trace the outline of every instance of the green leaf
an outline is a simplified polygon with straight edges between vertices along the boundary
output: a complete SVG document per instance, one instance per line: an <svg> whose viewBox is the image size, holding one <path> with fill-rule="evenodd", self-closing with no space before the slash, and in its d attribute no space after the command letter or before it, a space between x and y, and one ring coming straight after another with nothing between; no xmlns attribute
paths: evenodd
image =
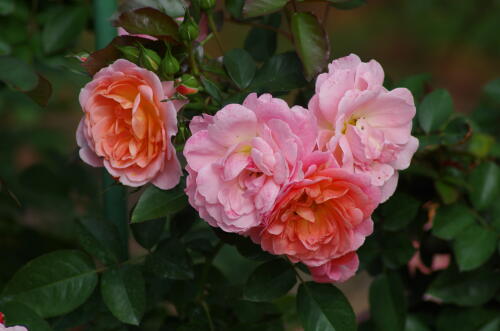
<svg viewBox="0 0 500 331"><path fill-rule="evenodd" d="M271 30L255 27L250 30L245 40L244 47L251 55L255 61L263 62L267 60L275 54L277 46L277 33ZM260 19L260 23L276 28L279 28L281 21L281 13L274 13Z"/></svg>
<svg viewBox="0 0 500 331"><path fill-rule="evenodd" d="M68 47L69 44L74 43L79 35L85 27L87 16L87 11L85 7L81 6L65 6L56 11L44 25L41 38L42 38L42 45L45 53L50 54L60 51Z"/></svg>
<svg viewBox="0 0 500 331"><path fill-rule="evenodd" d="M3 81L14 88L24 91L28 91L33 89L37 86L38 82L38 76L31 66L20 60L16 58L8 56L0 56L0 80Z"/></svg>
<svg viewBox="0 0 500 331"><path fill-rule="evenodd" d="M444 130L443 135L441 139L443 144L453 145L454 144L463 143L466 139L471 133L471 127L469 122L464 116L459 116L450 121Z"/></svg>
<svg viewBox="0 0 500 331"><path fill-rule="evenodd" d="M222 101L222 95L220 90L217 85L208 79L204 77L201 77L201 81L203 86L207 92L216 102L220 104Z"/></svg>
<svg viewBox="0 0 500 331"><path fill-rule="evenodd" d="M465 309L461 308L445 308L439 315L437 319L437 331L478 331L481 327L486 325L497 317L498 317L498 311L494 310L488 310L477 307Z"/></svg>
<svg viewBox="0 0 500 331"><path fill-rule="evenodd" d="M67 313L84 303L92 293L97 283L97 277L93 264L89 258L79 251L67 250L61 250L41 256L31 261L16 272L3 291L2 297L23 303L32 309L43 318L53 317Z"/></svg>
<svg viewBox="0 0 500 331"><path fill-rule="evenodd" d="M291 22L291 28L295 43L295 47L303 64L306 78L310 80L317 76L318 73L322 72L327 65L329 60L329 55L330 51L328 41L328 37L322 26L313 14L302 12L297 12L293 14Z"/></svg>
<svg viewBox="0 0 500 331"><path fill-rule="evenodd" d="M134 34L144 34L168 40L179 40L178 25L174 19L165 14L160 11L150 7L145 7L122 13L114 22L114 25L123 27L128 32Z"/></svg>
<svg viewBox="0 0 500 331"><path fill-rule="evenodd" d="M145 285L143 277L139 269L134 266L126 266L118 268L110 269L103 274L101 284L101 294L104 302L114 316L124 323L135 325L139 325L146 308L146 300Z"/></svg>
<svg viewBox="0 0 500 331"><path fill-rule="evenodd" d="M300 284L297 296L297 309L304 331L352 331L356 330L356 322L354 312L346 297L338 288L330 284L323 284L309 282Z"/></svg>
<svg viewBox="0 0 500 331"><path fill-rule="evenodd" d="M248 18L253 17L266 15L279 10L284 7L288 0L246 0L243 8L243 12L244 16Z"/></svg>
<svg viewBox="0 0 500 331"><path fill-rule="evenodd" d="M191 260L184 245L176 239L172 238L168 238L159 244L155 252L147 257L146 262L146 267L153 273L162 278L175 279L192 279L194 276Z"/></svg>
<svg viewBox="0 0 500 331"><path fill-rule="evenodd" d="M476 167L470 176L469 181L471 189L469 193L469 197L477 210L482 210L488 207L497 199L500 194L500 171L498 166L493 162L486 162Z"/></svg>
<svg viewBox="0 0 500 331"><path fill-rule="evenodd" d="M405 193L396 193L385 203L381 205L380 210L383 217L383 227L385 230L394 231L400 230L406 227L410 222L414 220L420 207L420 201Z"/></svg>
<svg viewBox="0 0 500 331"><path fill-rule="evenodd" d="M448 205L453 203L457 201L459 197L459 192L456 187L444 181L439 180L434 182L435 188L437 192L444 204Z"/></svg>
<svg viewBox="0 0 500 331"><path fill-rule="evenodd" d="M238 19L241 18L244 4L245 4L245 0L226 0L225 3L226 8L229 13L234 17Z"/></svg>
<svg viewBox="0 0 500 331"><path fill-rule="evenodd" d="M165 228L166 218L159 218L161 219L149 220L148 222L138 223L131 224L131 228L135 238L138 243L143 247L147 249L153 248L160 240Z"/></svg>
<svg viewBox="0 0 500 331"><path fill-rule="evenodd" d="M475 156L479 158L483 158L487 156L490 152L495 144L495 138L491 135L479 133L475 132L472 136L469 142L468 147L468 151Z"/></svg>
<svg viewBox="0 0 500 331"><path fill-rule="evenodd" d="M491 321L485 325L480 329L477 331L496 331L500 330L500 317Z"/></svg>
<svg viewBox="0 0 500 331"><path fill-rule="evenodd" d="M183 17L185 13L184 2L181 0L157 0L158 4L158 8L162 10L168 15L173 18L182 17ZM145 1L149 3L149 0ZM146 6L143 7L147 7L147 4Z"/></svg>
<svg viewBox="0 0 500 331"><path fill-rule="evenodd" d="M332 3L330 5L338 9L345 10L349 10L357 8L365 4L367 0L327 0Z"/></svg>
<svg viewBox="0 0 500 331"><path fill-rule="evenodd" d="M13 0L1 0L0 3L0 16L5 16L10 14L14 12L15 6L15 1Z"/></svg>
<svg viewBox="0 0 500 331"><path fill-rule="evenodd" d="M21 303L17 302L8 302L0 305L0 310L5 316L5 326L25 326L28 330L41 331L51 331L52 329L48 323L39 316L32 310L25 305Z"/></svg>
<svg viewBox="0 0 500 331"><path fill-rule="evenodd" d="M437 89L424 98L418 109L418 118L421 128L427 133L438 130L444 127L445 123L447 122L453 111L453 101L448 91L441 89Z"/></svg>
<svg viewBox="0 0 500 331"><path fill-rule="evenodd" d="M146 188L133 210L131 220L132 223L137 223L168 216L176 213L183 209L187 204L187 196L185 195L183 185L180 184L173 189L166 191L162 190L152 185Z"/></svg>
<svg viewBox="0 0 500 331"><path fill-rule="evenodd" d="M432 234L440 239L450 240L454 238L467 227L474 223L474 217L467 207L461 204L457 204L450 206L438 207L433 223Z"/></svg>
<svg viewBox="0 0 500 331"><path fill-rule="evenodd" d="M417 316L413 315L409 315L406 320L405 327L404 331L430 331L430 328L422 321Z"/></svg>
<svg viewBox="0 0 500 331"><path fill-rule="evenodd" d="M472 224L466 228L456 236L453 245L453 250L458 264L461 271L466 271L474 269L485 263L491 256L495 250L497 242L497 237L496 233L476 224Z"/></svg>
<svg viewBox="0 0 500 331"><path fill-rule="evenodd" d="M248 87L255 75L256 69L256 65L251 56L245 50L241 49L234 49L225 53L223 59L223 63L227 71L229 76L237 86L241 89Z"/></svg>
<svg viewBox="0 0 500 331"><path fill-rule="evenodd" d="M402 232L386 232L381 240L382 248L382 259L384 263L388 268L395 269L407 264L413 255L415 250L412 244L411 239L406 233Z"/></svg>
<svg viewBox="0 0 500 331"><path fill-rule="evenodd" d="M406 319L406 299L404 293L404 288L399 276L395 273L389 274L381 274L374 280L370 287L369 296L371 315L377 330L388 330L395 331L404 330Z"/></svg>
<svg viewBox="0 0 500 331"><path fill-rule="evenodd" d="M35 102L42 107L47 106L49 100L52 93L52 87L50 83L46 78L39 74L38 75L38 83L35 88L25 93L28 96Z"/></svg>
<svg viewBox="0 0 500 331"><path fill-rule="evenodd" d="M483 305L495 296L495 294L500 287L500 274L487 269L483 269L475 271L459 273L454 269L448 269L439 274L434 280L428 288L427 293L441 300L445 303L455 304L462 306L476 306Z"/></svg>
<svg viewBox="0 0 500 331"><path fill-rule="evenodd" d="M80 246L91 255L95 257L105 264L111 264L119 262L123 257L121 254L121 246L116 227L110 221L88 217L76 221L77 236Z"/></svg>
<svg viewBox="0 0 500 331"><path fill-rule="evenodd" d="M251 301L270 301L285 295L295 285L296 281L295 273L291 265L286 261L281 259L279 260L273 260L259 265L250 276L244 289L244 299Z"/></svg>
<svg viewBox="0 0 500 331"><path fill-rule="evenodd" d="M262 92L283 92L304 86L306 83L302 73L302 66L300 60L294 52L288 52L273 56L259 69L250 87L252 89L256 89Z"/></svg>
<svg viewBox="0 0 500 331"><path fill-rule="evenodd" d="M500 77L489 82L483 87L483 91L487 99L491 102L496 105L500 105Z"/></svg>

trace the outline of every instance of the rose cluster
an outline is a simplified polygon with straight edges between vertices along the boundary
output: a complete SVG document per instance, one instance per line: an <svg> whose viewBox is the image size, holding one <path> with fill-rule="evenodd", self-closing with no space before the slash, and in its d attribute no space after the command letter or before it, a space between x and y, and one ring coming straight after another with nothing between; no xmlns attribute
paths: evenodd
<svg viewBox="0 0 500 331"><path fill-rule="evenodd" d="M394 193L398 179L398 171L407 168L418 146L418 140L410 134L415 110L413 98L408 89L398 88L390 91L383 87L384 73L382 67L374 60L364 63L355 54L331 62L327 72L317 76L315 92L306 109L299 106L289 107L286 102L268 94L247 96L242 104L229 104L213 115L195 116L190 123L191 136L186 142L183 153L187 161L186 191L190 203L206 222L225 231L248 236L265 250L275 255L284 255L293 263L301 262L308 266L314 279L319 282L341 282L352 276L358 268L359 261L356 252L373 230L372 211ZM178 184L182 172L171 139L177 132L176 114L183 104L171 98L175 92L174 82L163 82L153 73L125 60L118 60L95 75L93 80L82 89L80 102L85 114L80 124L77 135L81 158L91 165L104 167L123 184L136 187L150 182L162 189L169 189Z"/></svg>

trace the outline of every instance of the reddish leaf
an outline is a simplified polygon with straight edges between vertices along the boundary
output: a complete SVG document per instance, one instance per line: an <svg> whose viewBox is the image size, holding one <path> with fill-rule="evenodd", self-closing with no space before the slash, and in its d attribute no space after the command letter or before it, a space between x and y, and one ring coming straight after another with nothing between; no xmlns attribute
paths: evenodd
<svg viewBox="0 0 500 331"><path fill-rule="evenodd" d="M34 89L24 93L27 95L34 101L38 104L43 107L47 106L49 100L52 93L52 87L50 83L46 78L39 74L38 75L38 83L36 87Z"/></svg>

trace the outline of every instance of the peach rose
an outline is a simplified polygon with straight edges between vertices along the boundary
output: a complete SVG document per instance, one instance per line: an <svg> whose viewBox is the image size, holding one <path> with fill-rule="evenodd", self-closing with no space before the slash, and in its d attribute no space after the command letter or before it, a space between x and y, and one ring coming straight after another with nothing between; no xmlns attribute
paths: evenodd
<svg viewBox="0 0 500 331"><path fill-rule="evenodd" d="M359 260L357 255L355 252L351 252L339 258L330 260L330 261L320 266L316 267L309 267L310 272L312 277L314 281L324 283L339 282L343 282L354 276L359 266Z"/></svg>
<svg viewBox="0 0 500 331"><path fill-rule="evenodd" d="M155 74L126 60L120 59L107 67L101 69L87 85L80 92L79 100L85 115L79 125L77 132L77 142L80 149L80 157L88 164L97 167L104 166L108 172L122 183L129 186L140 186L150 182L162 189L169 189L178 184L182 171L171 139L177 132L177 123L176 114L182 105L180 101L164 101L175 94L174 82L161 82Z"/></svg>
<svg viewBox="0 0 500 331"><path fill-rule="evenodd" d="M293 262L302 262L311 268L317 279L325 279L324 275L337 280L346 280L341 271L335 270L335 260L347 256L341 260L337 260L337 265L345 264L355 271L357 267L356 258L351 253L355 252L363 243L366 237L372 233L373 225L371 214L380 201L380 189L371 185L369 176L351 173L344 169L337 167L330 153L315 152L304 160L304 179L292 182L282 190L272 210L266 217L264 227L259 233L253 232L252 239L260 243L263 249L276 255L286 255ZM332 263L320 269L313 269L322 266L328 263ZM349 277L355 272L348 272Z"/></svg>

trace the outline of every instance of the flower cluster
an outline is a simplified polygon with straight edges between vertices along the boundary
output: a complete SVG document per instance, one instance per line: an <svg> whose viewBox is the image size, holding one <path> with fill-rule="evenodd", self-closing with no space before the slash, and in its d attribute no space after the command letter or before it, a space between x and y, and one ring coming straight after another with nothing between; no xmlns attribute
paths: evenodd
<svg viewBox="0 0 500 331"><path fill-rule="evenodd" d="M407 168L418 146L418 140L411 136L412 120L415 114L414 98L407 89L399 88L390 91L383 87L384 74L380 64L373 60L365 64L355 54L331 62L327 72L317 76L315 93L306 109L299 106L289 107L286 102L268 94L247 96L242 104L228 104L213 116L205 114L193 118L190 123L191 137L185 142L184 155L187 161L186 192L192 205L206 222L225 231L249 236L265 250L275 255L285 255L292 263L301 262L308 266L314 279L319 282L341 282L354 275L359 263L356 251L373 231L372 213L377 206L392 195L397 185L398 171ZM137 186L150 182L164 190L178 184L182 172L170 139L177 133L176 113L183 104L178 101L167 100L175 91L173 82L162 82L151 72L125 60L119 60L95 75L94 79L80 93L80 102L85 113L77 134L82 159L93 166L103 166L124 185Z"/></svg>
<svg viewBox="0 0 500 331"><path fill-rule="evenodd" d="M0 314L0 331L27 331L27 328L26 328L22 326L18 326L8 327L4 325L5 321L5 317L3 313L1 311Z"/></svg>

